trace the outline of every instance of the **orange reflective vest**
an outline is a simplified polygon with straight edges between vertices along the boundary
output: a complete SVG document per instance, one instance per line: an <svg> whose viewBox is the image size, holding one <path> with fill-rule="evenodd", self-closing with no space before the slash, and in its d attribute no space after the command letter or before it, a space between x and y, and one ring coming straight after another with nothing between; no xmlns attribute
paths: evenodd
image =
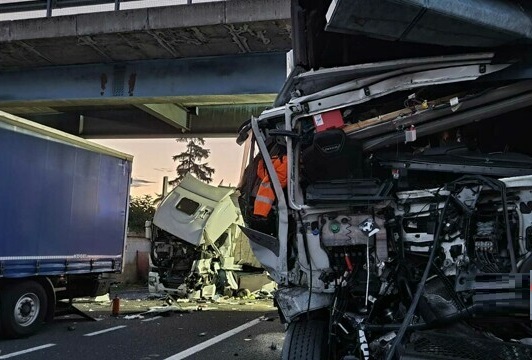
<svg viewBox="0 0 532 360"><path fill-rule="evenodd" d="M267 217L275 200L275 193L272 187L267 170L262 159L258 162L257 176L262 180L257 193L254 204L254 215L265 217ZM272 161L278 178L282 187L285 188L287 184L287 163L286 154L281 157L275 156L272 157Z"/></svg>

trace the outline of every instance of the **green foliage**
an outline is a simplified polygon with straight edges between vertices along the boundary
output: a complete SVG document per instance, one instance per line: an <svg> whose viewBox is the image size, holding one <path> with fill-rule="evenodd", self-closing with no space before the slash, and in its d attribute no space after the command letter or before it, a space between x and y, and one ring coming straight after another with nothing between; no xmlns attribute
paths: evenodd
<svg viewBox="0 0 532 360"><path fill-rule="evenodd" d="M214 168L208 166L208 163L202 163L210 156L210 150L203 148L205 141L203 138L181 138L175 140L178 142L185 142L187 143L185 151L171 158L179 164L176 169L177 173L177 177L173 180L169 181L169 185L176 186L189 172L198 179L204 182L208 183L212 182L212 176L215 172Z"/></svg>
<svg viewBox="0 0 532 360"><path fill-rule="evenodd" d="M131 197L130 202L128 226L130 232L141 233L145 232L145 220L152 220L155 213L154 199L149 195L145 195L143 196L135 197Z"/></svg>

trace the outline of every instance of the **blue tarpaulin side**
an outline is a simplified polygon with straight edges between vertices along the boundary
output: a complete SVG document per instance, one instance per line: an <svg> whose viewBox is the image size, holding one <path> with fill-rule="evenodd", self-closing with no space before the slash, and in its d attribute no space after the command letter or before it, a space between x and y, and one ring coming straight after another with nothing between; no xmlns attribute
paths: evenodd
<svg viewBox="0 0 532 360"><path fill-rule="evenodd" d="M35 274L85 272L120 271L124 246L131 167L130 161L26 133L14 131L8 127L0 127L0 276L15 277L31 273Z"/></svg>

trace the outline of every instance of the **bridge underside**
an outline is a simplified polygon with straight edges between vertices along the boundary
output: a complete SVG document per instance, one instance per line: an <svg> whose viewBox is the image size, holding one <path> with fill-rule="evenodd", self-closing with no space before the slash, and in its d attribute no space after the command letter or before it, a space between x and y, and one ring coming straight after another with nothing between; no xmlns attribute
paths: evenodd
<svg viewBox="0 0 532 360"><path fill-rule="evenodd" d="M91 108L86 105L78 107L70 107L44 108L25 108L11 109L11 113L62 131L85 138L146 138L209 137L231 137L236 136L238 127L253 114L257 115L266 108L267 104L241 104L239 105L221 105L203 106L183 110L183 124L187 127L181 127L181 123L172 123L173 118L161 119L162 116L155 116L133 105L117 106L95 106ZM176 107L181 108L173 104L162 104Z"/></svg>
<svg viewBox="0 0 532 360"><path fill-rule="evenodd" d="M118 64L77 65L58 67L46 67L4 72L0 72L0 109L66 132L88 138L115 138L196 136L211 137L234 136L240 124L252 115L257 115L272 103L286 76L286 54L272 53L164 60L149 60Z"/></svg>
<svg viewBox="0 0 532 360"><path fill-rule="evenodd" d="M88 138L113 138L199 136L207 137L234 136L241 123L272 104L287 76L286 53L291 47L290 4L284 0L234 0L208 3L115 11L13 21L0 22L0 109L76 135Z"/></svg>

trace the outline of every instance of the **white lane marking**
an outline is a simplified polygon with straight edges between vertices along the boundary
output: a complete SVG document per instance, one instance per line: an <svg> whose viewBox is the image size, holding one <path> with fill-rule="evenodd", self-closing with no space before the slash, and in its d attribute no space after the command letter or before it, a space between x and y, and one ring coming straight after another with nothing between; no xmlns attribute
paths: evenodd
<svg viewBox="0 0 532 360"><path fill-rule="evenodd" d="M40 350L51 347L57 345L55 344L45 344L47 345L43 345L31 348L24 350L19 351L12 353L0 356L0 359L6 359L17 356L21 355Z"/></svg>
<svg viewBox="0 0 532 360"><path fill-rule="evenodd" d="M152 321L162 318L162 316L155 316L155 317L142 320L141 321L141 322L145 322Z"/></svg>
<svg viewBox="0 0 532 360"><path fill-rule="evenodd" d="M170 356L164 360L180 360L192 355L213 345L232 336L249 328L261 322L260 318L251 321L217 336L204 342L194 346L177 354Z"/></svg>
<svg viewBox="0 0 532 360"><path fill-rule="evenodd" d="M102 330L86 334L82 335L85 336L93 336L108 332L120 329L126 327L126 325L120 325L122 326L118 326Z"/></svg>

